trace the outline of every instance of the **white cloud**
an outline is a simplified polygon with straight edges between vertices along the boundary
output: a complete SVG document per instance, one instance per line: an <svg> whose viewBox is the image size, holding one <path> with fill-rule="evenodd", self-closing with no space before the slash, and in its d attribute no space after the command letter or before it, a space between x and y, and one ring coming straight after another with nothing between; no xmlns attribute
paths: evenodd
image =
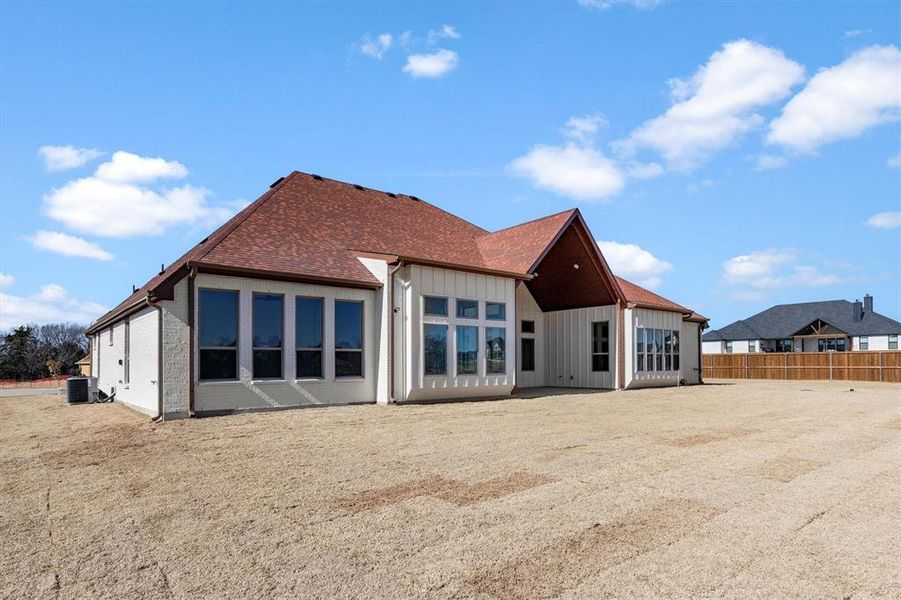
<svg viewBox="0 0 901 600"><path fill-rule="evenodd" d="M369 37L364 35L360 48L362 53L378 60L382 59L385 53L392 47L393 37L390 33L382 33L374 39L367 38Z"/></svg>
<svg viewBox="0 0 901 600"><path fill-rule="evenodd" d="M756 168L758 170L770 170L780 168L788 164L788 161L785 157L777 155L766 154L758 157Z"/></svg>
<svg viewBox="0 0 901 600"><path fill-rule="evenodd" d="M725 282L735 287L731 295L737 299L759 299L763 294L763 290L798 287L818 287L844 283L844 279L838 275L821 273L817 267L798 263L797 254L792 250L780 250L770 249L730 258L723 263L722 277Z"/></svg>
<svg viewBox="0 0 901 600"><path fill-rule="evenodd" d="M112 183L145 183L160 179L180 179L186 177L188 172L185 166L176 161L168 161L159 157L155 158L143 157L126 151L116 151L110 161L100 164L93 177Z"/></svg>
<svg viewBox="0 0 901 600"><path fill-rule="evenodd" d="M441 49L432 53L424 54L413 54L407 57L407 62L402 71L416 78L422 77L433 78L441 77L457 67L458 63L458 56L456 52L445 49Z"/></svg>
<svg viewBox="0 0 901 600"><path fill-rule="evenodd" d="M867 220L867 225L880 229L893 229L901 227L901 211L890 211L875 214Z"/></svg>
<svg viewBox="0 0 901 600"><path fill-rule="evenodd" d="M47 171L60 171L79 167L103 155L103 152L97 149L83 148L79 148L71 145L63 146L55 146L47 145L39 148L38 153L43 160Z"/></svg>
<svg viewBox="0 0 901 600"><path fill-rule="evenodd" d="M656 257L648 251L635 244L626 244L613 241L597 241L598 246L614 273L649 289L657 289L662 281L661 275L672 269L672 264Z"/></svg>
<svg viewBox="0 0 901 600"><path fill-rule="evenodd" d="M784 107L781 115L771 123L766 142L790 148L799 153L815 153L820 146L842 139L856 137L876 126L898 120L901 115L901 52L894 46L873 46L856 52L843 62L833 67L822 69Z"/></svg>
<svg viewBox="0 0 901 600"><path fill-rule="evenodd" d="M8 287L15 283L15 278L13 275L7 274L0 272L0 289Z"/></svg>
<svg viewBox="0 0 901 600"><path fill-rule="evenodd" d="M663 115L647 121L633 131L627 139L617 142L616 147L628 157L641 148L650 148L659 152L672 167L680 169L692 168L704 160L710 153L733 144L741 135L763 123L763 117L755 112L759 108L773 103L787 96L793 86L803 79L804 68L800 65L786 58L781 51L746 40L738 40L725 44L688 80L670 79L671 97L674 103Z"/></svg>
<svg viewBox="0 0 901 600"><path fill-rule="evenodd" d="M90 323L108 310L99 303L72 298L64 288L56 284L48 284L41 287L38 293L26 297L0 292L0 329L5 330L22 324L35 323L63 322Z"/></svg>
<svg viewBox="0 0 901 600"><path fill-rule="evenodd" d="M578 0L579 5L585 7L598 10L606 10L618 5L630 5L639 9L651 9L664 3L664 0Z"/></svg>
<svg viewBox="0 0 901 600"><path fill-rule="evenodd" d="M888 167L893 168L901 168L901 153L900 153L890 157L889 158L886 163Z"/></svg>
<svg viewBox="0 0 901 600"><path fill-rule="evenodd" d="M868 34L872 32L870 29L858 29L854 30L849 30L844 32L843 37L847 39L848 38L852 38L857 37L864 34Z"/></svg>
<svg viewBox="0 0 901 600"><path fill-rule="evenodd" d="M572 117L568 120L563 129L563 134L569 138L581 142L586 142L592 139L599 129L607 126L607 121L602 115L596 114L577 117Z"/></svg>
<svg viewBox="0 0 901 600"><path fill-rule="evenodd" d="M795 260L795 253L790 250L766 250L752 252L751 254L732 257L723 263L723 278L730 283L750 282L771 275L777 267Z"/></svg>
<svg viewBox="0 0 901 600"><path fill-rule="evenodd" d="M212 222L224 220L231 214L228 209L210 207L206 201L209 190L188 185L156 191L135 185L111 182L92 177L72 181L44 196L44 210L47 215L74 230L104 237L125 237L162 234L167 227L198 222Z"/></svg>
<svg viewBox="0 0 901 600"><path fill-rule="evenodd" d="M459 39L460 35L453 26L445 24L438 30L429 30L427 37L427 44L432 45L443 39Z"/></svg>
<svg viewBox="0 0 901 600"><path fill-rule="evenodd" d="M648 163L640 163L634 162L629 164L626 171L628 176L634 179L645 179L654 178L664 174L664 168L659 164L654 162Z"/></svg>
<svg viewBox="0 0 901 600"><path fill-rule="evenodd" d="M591 201L608 199L621 191L624 186L624 177L613 162L592 146L570 143L560 146L536 145L525 155L514 160L509 166L512 171L529 179L534 186L551 191L557 194L581 200Z"/></svg>
<svg viewBox="0 0 901 600"><path fill-rule="evenodd" d="M113 260L114 256L97 245L81 238L58 232L46 231L38 231L35 235L28 238L32 245L36 248L71 257L82 257L105 261Z"/></svg>

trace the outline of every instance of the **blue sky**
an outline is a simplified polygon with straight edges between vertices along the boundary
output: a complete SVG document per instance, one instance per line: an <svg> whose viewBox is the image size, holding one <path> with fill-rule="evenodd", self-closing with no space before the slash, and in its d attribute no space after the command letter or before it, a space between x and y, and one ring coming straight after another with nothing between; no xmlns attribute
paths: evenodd
<svg viewBox="0 0 901 600"><path fill-rule="evenodd" d="M0 14L0 326L67 317L86 321L117 302L285 174L295 169L391 191L414 194L491 230L575 206L580 208L616 271L710 317L715 328L778 303L875 295L876 311L901 318L901 167L901 10L896 3L572 2L549 3L373 4L2 3Z"/></svg>

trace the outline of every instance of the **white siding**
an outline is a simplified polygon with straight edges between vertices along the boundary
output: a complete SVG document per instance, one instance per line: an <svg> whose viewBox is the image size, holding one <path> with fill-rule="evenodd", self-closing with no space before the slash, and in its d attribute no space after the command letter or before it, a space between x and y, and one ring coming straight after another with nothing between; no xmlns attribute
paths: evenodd
<svg viewBox="0 0 901 600"><path fill-rule="evenodd" d="M701 366L699 363L699 354L698 337L700 324L688 321L683 321L680 343L680 358L681 378L685 380L689 385L699 384L701 376Z"/></svg>
<svg viewBox="0 0 901 600"><path fill-rule="evenodd" d="M546 364L544 315L534 300L527 288L524 284L518 284L516 288L516 320L515 325L517 333L517 344L516 349L518 355L521 347L520 340L524 337L533 337L535 350L535 371L522 371L521 364L521 356L517 358L517 387L521 388L546 386ZM535 322L535 333L531 335L521 333L521 324L523 320L530 320Z"/></svg>
<svg viewBox="0 0 901 600"><path fill-rule="evenodd" d="M404 361L405 383L403 390L394 390L397 397L408 400L437 399L506 395L511 392L516 380L515 279L415 265L406 270L408 280L404 296L404 337L408 350ZM423 322L448 323L448 372L446 376L424 376L422 349ZM478 325L479 331L478 375L456 375L456 338L453 327L458 323L464 325ZM502 327L506 329L506 372L502 374L486 374L484 339L485 327ZM448 297L448 317L422 317L422 299L424 295ZM479 301L479 320L458 320L455 316L455 302L457 298ZM505 302L506 306L506 321L489 321L485 319L485 301Z"/></svg>
<svg viewBox="0 0 901 600"><path fill-rule="evenodd" d="M548 312L544 313L547 363L546 384L554 387L599 388L613 389L615 387L616 363L617 307L613 305ZM609 321L610 350L609 371L603 372L592 372L591 367L591 322Z"/></svg>
<svg viewBox="0 0 901 600"><path fill-rule="evenodd" d="M725 344L723 341L702 341L702 352L705 354L716 354L723 353Z"/></svg>
<svg viewBox="0 0 901 600"><path fill-rule="evenodd" d="M372 402L376 401L377 333L380 329L379 316L375 310L378 293L370 290L199 274L195 282L195 294L199 300L200 288L215 288L239 291L239 333L238 348L239 380L226 382L199 382L198 345L199 326L195 327L195 412L218 411ZM252 296L254 292L281 294L285 297L284 307L283 374L285 378L277 381L266 380L254 381L252 373ZM296 296L324 297L324 343L323 356L324 378L320 380L296 380L295 375L295 300ZM364 323L363 378L337 379L334 374L334 300L349 300L362 301ZM195 311L199 313L199 302L195 302ZM196 313L194 323L200 325Z"/></svg>
<svg viewBox="0 0 901 600"><path fill-rule="evenodd" d="M889 350L889 335L872 335L868 336L868 350ZM855 351L860 350L860 337L855 335L852 339L852 347Z"/></svg>
<svg viewBox="0 0 901 600"><path fill-rule="evenodd" d="M374 312L377 317L377 327L374 327L374 337L372 341L376 363L373 369L375 378L376 402L380 404L387 404L389 400L389 337L390 307L388 303L389 286L388 279L391 268L386 261L368 258L357 257L364 265L383 285L382 289L374 292Z"/></svg>
<svg viewBox="0 0 901 600"><path fill-rule="evenodd" d="M684 342L684 335L682 335L682 314L674 312L637 308L632 311L632 325L630 333L631 340L634 340L634 333L637 328L641 328L671 330L680 332L680 366L685 353ZM628 385L629 389L633 388L677 385L682 376L680 371L636 371L634 358L636 351L634 341L627 340L627 349L631 358L627 362L627 368L632 374L632 379Z"/></svg>
<svg viewBox="0 0 901 600"><path fill-rule="evenodd" d="M115 392L115 400L142 413L155 417L158 413L158 399L157 394L158 378L157 311L149 307L101 331L95 349L98 344L100 349L96 367L99 365L98 388L108 394ZM125 382L125 337L126 321L129 325L130 351L130 375L128 383ZM110 331L112 331L112 345L110 345Z"/></svg>

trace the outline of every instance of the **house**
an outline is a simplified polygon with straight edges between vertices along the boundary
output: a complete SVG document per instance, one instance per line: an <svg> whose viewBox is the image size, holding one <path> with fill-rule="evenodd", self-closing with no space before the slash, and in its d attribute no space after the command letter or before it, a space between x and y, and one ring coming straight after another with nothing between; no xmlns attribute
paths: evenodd
<svg viewBox="0 0 901 600"><path fill-rule="evenodd" d="M75 363L78 370L79 376L91 376L91 371L92 361L91 354L89 353Z"/></svg>
<svg viewBox="0 0 901 600"><path fill-rule="evenodd" d="M244 410L303 406L505 396L519 388L542 386L613 389L700 383L700 333L707 320L689 309L613 275L579 211L573 209L492 233L413 196L389 193L294 171L89 327L93 367L100 389L139 411L171 418Z"/></svg>
<svg viewBox="0 0 901 600"><path fill-rule="evenodd" d="M867 294L862 302L850 302L843 300L777 305L746 319L737 321L722 328L704 333L702 340L703 353L783 352L811 352L877 350L897 350L901 323L873 311L873 297Z"/></svg>

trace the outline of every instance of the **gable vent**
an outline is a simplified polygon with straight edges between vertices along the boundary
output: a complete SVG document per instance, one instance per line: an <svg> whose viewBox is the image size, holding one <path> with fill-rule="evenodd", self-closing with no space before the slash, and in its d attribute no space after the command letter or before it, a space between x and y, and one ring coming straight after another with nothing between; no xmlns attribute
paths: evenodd
<svg viewBox="0 0 901 600"><path fill-rule="evenodd" d="M321 181L324 179L320 176L316 174L312 174L311 177L316 180Z"/></svg>

